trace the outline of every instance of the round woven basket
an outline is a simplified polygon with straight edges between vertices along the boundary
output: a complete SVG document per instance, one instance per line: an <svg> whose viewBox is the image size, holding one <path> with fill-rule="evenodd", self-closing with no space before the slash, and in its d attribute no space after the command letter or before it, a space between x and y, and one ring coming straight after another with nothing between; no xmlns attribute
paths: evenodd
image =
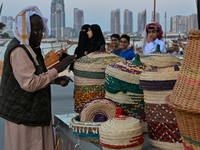
<svg viewBox="0 0 200 150"><path fill-rule="evenodd" d="M180 60L180 59L169 54L159 53L161 54L149 53L151 54L143 55L141 57L141 62L147 65L153 66L156 67L161 67L175 65L179 65L181 61Z"/></svg>
<svg viewBox="0 0 200 150"><path fill-rule="evenodd" d="M101 125L99 129L100 139L100 143L103 147L103 148L112 150L113 149L125 149L127 148L135 150L135 149L140 150L142 149L142 144L144 140L144 137L142 132L142 128L139 120L132 117L127 117L123 115L122 114L122 108L119 108L118 106L117 112L115 118L112 119L107 121L102 124Z"/></svg>
<svg viewBox="0 0 200 150"><path fill-rule="evenodd" d="M75 138L76 136L76 138L92 142L99 142L99 128L102 123L103 122L81 122L79 118L79 116L76 116L72 118L70 124L70 128L72 128L72 131Z"/></svg>
<svg viewBox="0 0 200 150"><path fill-rule="evenodd" d="M125 61L116 63L108 66L105 71L106 75L105 83L104 88L106 91L106 98L109 98L116 102L118 105L124 109L124 115L131 116L129 117L134 117L141 120L142 125L144 133L145 132L147 132L146 115L145 117L144 107L143 92L144 91L139 88L139 78L142 71L150 69L151 67L147 65L142 64L140 61L139 55L137 53L136 56L134 60Z"/></svg>
<svg viewBox="0 0 200 150"><path fill-rule="evenodd" d="M84 104L92 99L96 98L105 97L104 82L105 84L105 70L108 65L114 63L119 62L124 60L124 58L118 56L112 53L104 52L93 52L76 60L74 64L74 72L75 96L75 111L76 113L80 113L82 108Z"/></svg>
<svg viewBox="0 0 200 150"><path fill-rule="evenodd" d="M176 118L174 111L166 104L165 99L167 95L171 94L173 88L177 79L179 71L178 72L179 68L178 66L169 66L167 67L155 68L151 70L145 71L141 74L140 83L140 88L144 88L144 96L145 106L146 118L148 126L148 131L150 144L154 146L155 147L166 150L176 149L177 150L182 150L183 148L181 137Z"/></svg>
<svg viewBox="0 0 200 150"><path fill-rule="evenodd" d="M200 113L199 114L198 110L194 110L188 109L185 107L179 106L181 105L176 105L173 100L170 99L170 96L167 96L166 98L166 102L170 107L174 109L176 116L178 124L181 134L183 144L185 148L185 149L190 150L200 150Z"/></svg>
<svg viewBox="0 0 200 150"><path fill-rule="evenodd" d="M104 122L110 119L114 118L115 114L116 114L116 110L117 106L112 100L105 98L99 98L92 100L86 103L83 108L80 114L80 120L83 122Z"/></svg>

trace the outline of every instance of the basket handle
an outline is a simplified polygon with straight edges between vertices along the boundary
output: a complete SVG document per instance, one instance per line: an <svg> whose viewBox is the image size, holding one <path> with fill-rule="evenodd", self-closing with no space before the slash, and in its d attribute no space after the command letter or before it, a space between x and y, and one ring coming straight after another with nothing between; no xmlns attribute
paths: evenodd
<svg viewBox="0 0 200 150"><path fill-rule="evenodd" d="M143 66L143 64L140 59L140 55L137 53L135 56L135 58L132 62L133 65L139 66Z"/></svg>

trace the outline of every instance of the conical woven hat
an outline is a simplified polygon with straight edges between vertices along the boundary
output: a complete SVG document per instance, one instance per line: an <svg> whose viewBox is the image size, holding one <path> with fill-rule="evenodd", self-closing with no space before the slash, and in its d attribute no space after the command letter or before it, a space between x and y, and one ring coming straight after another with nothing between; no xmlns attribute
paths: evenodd
<svg viewBox="0 0 200 150"><path fill-rule="evenodd" d="M200 113L200 86L200 31L198 30L190 30L188 37L188 41L186 47L182 64L181 70L174 88L169 98L171 102L177 106L186 109L190 110L194 110Z"/></svg>

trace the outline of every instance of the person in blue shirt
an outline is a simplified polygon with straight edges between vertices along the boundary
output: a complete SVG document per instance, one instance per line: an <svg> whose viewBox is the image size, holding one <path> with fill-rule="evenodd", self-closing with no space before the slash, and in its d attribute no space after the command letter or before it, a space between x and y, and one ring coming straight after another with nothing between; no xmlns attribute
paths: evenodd
<svg viewBox="0 0 200 150"><path fill-rule="evenodd" d="M133 49L129 49L130 41L130 37L127 35L125 34L121 36L120 41L120 45L122 49L122 51L119 56L120 56L126 59L127 60L131 60L135 57L135 53L134 53Z"/></svg>

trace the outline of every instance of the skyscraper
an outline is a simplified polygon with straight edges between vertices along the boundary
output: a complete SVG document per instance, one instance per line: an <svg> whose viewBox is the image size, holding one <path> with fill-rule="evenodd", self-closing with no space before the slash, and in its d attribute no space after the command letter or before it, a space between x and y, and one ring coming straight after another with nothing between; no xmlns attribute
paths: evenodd
<svg viewBox="0 0 200 150"><path fill-rule="evenodd" d="M133 33L133 19L132 12L127 9L125 9L124 14L124 33L131 32L129 33Z"/></svg>
<svg viewBox="0 0 200 150"><path fill-rule="evenodd" d="M155 13L155 22L160 23L160 13L156 12ZM151 22L154 22L154 11L152 11L152 17Z"/></svg>
<svg viewBox="0 0 200 150"><path fill-rule="evenodd" d="M78 31L80 31L82 26L84 23L84 15L83 10L82 10L75 8L74 9L74 28L78 34Z"/></svg>
<svg viewBox="0 0 200 150"><path fill-rule="evenodd" d="M110 21L111 27L111 33L116 33L120 34L120 10L118 9L111 11L111 17Z"/></svg>
<svg viewBox="0 0 200 150"><path fill-rule="evenodd" d="M2 16L1 19L1 23L2 21L5 25L7 22L7 16Z"/></svg>
<svg viewBox="0 0 200 150"><path fill-rule="evenodd" d="M65 13L64 4L64 0L52 0L51 5L51 35L57 37L63 37L63 30L65 26Z"/></svg>
<svg viewBox="0 0 200 150"><path fill-rule="evenodd" d="M198 23L197 18L197 14L193 14L189 16L188 19L188 32L190 29L197 30L198 30Z"/></svg>
<svg viewBox="0 0 200 150"><path fill-rule="evenodd" d="M138 20L137 24L138 26L137 25L138 33L139 34L143 33L143 32L146 26L146 10L142 12L139 12L138 15Z"/></svg>
<svg viewBox="0 0 200 150"><path fill-rule="evenodd" d="M170 32L175 33L177 33L182 32L180 33L188 32L188 18L187 16L183 16L177 15L178 16L171 17L170 20Z"/></svg>

